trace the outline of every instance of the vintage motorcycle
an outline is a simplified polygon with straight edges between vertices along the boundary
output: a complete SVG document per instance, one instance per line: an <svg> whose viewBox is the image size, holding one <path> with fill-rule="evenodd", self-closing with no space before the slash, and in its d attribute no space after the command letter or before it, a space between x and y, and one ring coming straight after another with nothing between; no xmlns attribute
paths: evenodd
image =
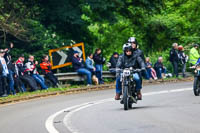
<svg viewBox="0 0 200 133"><path fill-rule="evenodd" d="M195 66L194 77L193 90L195 96L199 96L200 94L200 65L196 65L198 66Z"/></svg>
<svg viewBox="0 0 200 133"><path fill-rule="evenodd" d="M137 99L136 84L133 78L133 74L136 73L138 73L142 70L140 69L126 68L121 70L120 80L122 83L122 89L123 97L120 103L124 105L124 110L128 110L128 109L132 108L132 104L135 103L137 103Z"/></svg>

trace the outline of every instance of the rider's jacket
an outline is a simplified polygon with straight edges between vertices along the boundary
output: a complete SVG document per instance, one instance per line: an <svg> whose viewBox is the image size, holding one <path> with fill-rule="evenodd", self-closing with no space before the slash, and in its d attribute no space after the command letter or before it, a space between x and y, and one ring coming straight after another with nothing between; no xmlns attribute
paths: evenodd
<svg viewBox="0 0 200 133"><path fill-rule="evenodd" d="M137 48L138 49L132 49L133 54L136 54L141 57L144 62L145 62L145 58L143 53L142 50L141 50Z"/></svg>
<svg viewBox="0 0 200 133"><path fill-rule="evenodd" d="M123 55L120 55L117 63L116 68L124 69L125 68L133 67L135 69L140 69L138 68L145 69L145 64L142 58L136 54L130 55L132 56L126 56L125 54L121 54Z"/></svg>

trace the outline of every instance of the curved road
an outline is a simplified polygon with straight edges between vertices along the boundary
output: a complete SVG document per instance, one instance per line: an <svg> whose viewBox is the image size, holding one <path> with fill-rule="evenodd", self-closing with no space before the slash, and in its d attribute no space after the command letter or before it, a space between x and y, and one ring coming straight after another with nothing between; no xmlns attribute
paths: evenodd
<svg viewBox="0 0 200 133"><path fill-rule="evenodd" d="M200 120L200 97L194 97L192 90L192 82L171 83L152 85L143 87L143 100L138 102L133 109L126 111L123 110L123 106L117 101L113 101L114 94L114 90L105 90L65 96L65 95L46 98L39 99L3 106L0 107L0 132L3 133L103 133L162 133L200 133L200 126L199 128Z"/></svg>

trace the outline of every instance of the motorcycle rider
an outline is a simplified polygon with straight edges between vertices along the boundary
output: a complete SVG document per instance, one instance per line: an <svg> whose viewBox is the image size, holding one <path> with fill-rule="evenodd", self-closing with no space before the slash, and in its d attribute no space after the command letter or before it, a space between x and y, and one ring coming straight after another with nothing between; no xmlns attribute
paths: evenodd
<svg viewBox="0 0 200 133"><path fill-rule="evenodd" d="M145 58L143 52L143 51L138 48L138 43L135 37L131 37L128 39L128 43L131 43L133 54L136 54L142 58L145 63Z"/></svg>
<svg viewBox="0 0 200 133"><path fill-rule="evenodd" d="M116 70L127 68L134 67L132 68L137 69L142 68L140 69L145 70L145 65L143 59L137 54L132 52L132 47L130 43L127 43L123 45L123 49L124 53L119 57L116 67ZM137 92L138 100L141 100L142 98L141 90L142 86L142 81L141 77L139 73L134 73L133 76L134 81L135 79L136 85L136 90ZM120 81L120 73L118 70L116 73L116 93L115 100L119 100L120 98L121 93L122 89L122 85Z"/></svg>

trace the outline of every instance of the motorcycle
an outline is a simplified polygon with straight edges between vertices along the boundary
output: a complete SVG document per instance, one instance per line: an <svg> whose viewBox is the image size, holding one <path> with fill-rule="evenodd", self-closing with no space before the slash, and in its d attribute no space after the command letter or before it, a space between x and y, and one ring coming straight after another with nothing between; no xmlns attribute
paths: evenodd
<svg viewBox="0 0 200 133"><path fill-rule="evenodd" d="M194 80L193 87L193 91L195 96L199 96L200 94L200 65L198 65L192 68L195 68L194 75Z"/></svg>
<svg viewBox="0 0 200 133"><path fill-rule="evenodd" d="M140 69L126 68L121 70L120 80L122 83L122 92L123 96L121 101L120 103L124 105L124 110L128 110L128 109L132 108L132 104L134 103L137 104L137 99L138 101L136 89L136 84L133 78L133 74L136 73L140 72L142 70Z"/></svg>

